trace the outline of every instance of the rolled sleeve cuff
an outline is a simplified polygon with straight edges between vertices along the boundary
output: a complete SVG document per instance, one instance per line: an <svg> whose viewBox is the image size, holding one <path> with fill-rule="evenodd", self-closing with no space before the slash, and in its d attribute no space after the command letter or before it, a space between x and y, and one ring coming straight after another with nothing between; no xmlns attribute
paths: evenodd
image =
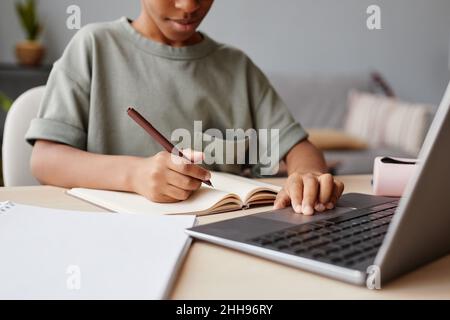
<svg viewBox="0 0 450 320"><path fill-rule="evenodd" d="M280 133L280 137L279 142L280 140L279 155L279 162L283 159L292 148L300 142L306 140L308 137L308 133L303 129L301 125L297 123L293 123Z"/></svg>
<svg viewBox="0 0 450 320"><path fill-rule="evenodd" d="M45 119L33 119L30 124L30 126L25 136L26 141L31 145L34 146L36 140L47 140L69 145L82 150L86 150L86 142L87 136L86 132L81 129L65 123L53 120Z"/></svg>

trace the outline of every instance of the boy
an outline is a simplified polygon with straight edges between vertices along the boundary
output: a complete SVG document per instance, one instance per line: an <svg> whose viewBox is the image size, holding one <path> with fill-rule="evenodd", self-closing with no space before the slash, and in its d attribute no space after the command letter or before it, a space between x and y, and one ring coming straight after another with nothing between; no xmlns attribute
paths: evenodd
<svg viewBox="0 0 450 320"><path fill-rule="evenodd" d="M232 128L279 129L279 160L285 159L289 176L283 190L278 194L274 207L281 208L291 205L296 212L310 215L333 208L343 189L343 184L327 173L323 156L307 139L307 135L300 125L295 122L263 73L241 51L218 43L196 30L213 5L213 0L141 0L141 14L134 22L124 18L118 21L87 26L78 32L66 49L62 57L54 66L38 118L33 120L25 139L34 145L31 163L32 172L40 182L65 187L81 187L136 192L156 202L173 202L187 199L211 175L207 169L186 162L172 161L170 152L160 152L161 147L151 139L125 115L126 106L132 105L141 107L140 111L167 137L177 128L185 128L192 131L194 120L202 120L203 127L223 129ZM243 166L229 165L220 169L236 173ZM204 155L194 151L190 156L195 162Z"/></svg>

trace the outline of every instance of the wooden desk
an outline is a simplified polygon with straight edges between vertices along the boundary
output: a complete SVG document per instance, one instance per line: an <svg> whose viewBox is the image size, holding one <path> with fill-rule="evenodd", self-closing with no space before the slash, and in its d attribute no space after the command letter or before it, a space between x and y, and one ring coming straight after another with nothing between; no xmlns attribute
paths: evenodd
<svg viewBox="0 0 450 320"><path fill-rule="evenodd" d="M172 299L450 299L450 255L440 259L408 274L390 283L378 291L372 291L362 287L358 287L337 281L228 249L200 241L194 241L186 260L181 269L171 295ZM89 211L105 211L97 207L66 195L64 189L49 187L24 187L20 188L0 188L0 201L10 200L14 202L56 208ZM348 176L340 178L346 185L346 192L360 192L371 193L370 176ZM262 211L268 207L203 217L199 219L202 224L231 218L242 215ZM283 179L272 179L267 181L276 184L283 184Z"/></svg>

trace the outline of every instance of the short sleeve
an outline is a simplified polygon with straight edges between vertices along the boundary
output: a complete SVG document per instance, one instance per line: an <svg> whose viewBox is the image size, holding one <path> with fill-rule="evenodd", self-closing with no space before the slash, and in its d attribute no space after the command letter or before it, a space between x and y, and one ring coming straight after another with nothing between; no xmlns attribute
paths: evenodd
<svg viewBox="0 0 450 320"><path fill-rule="evenodd" d="M267 78L258 67L251 63L249 73L250 71L249 81L253 81L250 87L252 92L251 94L254 98L252 105L252 114L254 125L256 130L267 129L267 135L272 137L266 147L265 153L263 149L263 158L270 159L278 164L296 144L308 138L308 134L298 122L294 119L289 110ZM261 173L261 168L265 166L264 163L260 163L253 167L252 171L255 176L266 175ZM273 159L276 154L278 159ZM277 151L272 149L277 147Z"/></svg>
<svg viewBox="0 0 450 320"><path fill-rule="evenodd" d="M26 141L32 145L38 140L48 140L72 146L84 150L86 149L88 120L90 100L90 89L89 36L85 30L76 35L66 49L62 57L55 63L50 75L37 117L31 121L30 126L25 137Z"/></svg>

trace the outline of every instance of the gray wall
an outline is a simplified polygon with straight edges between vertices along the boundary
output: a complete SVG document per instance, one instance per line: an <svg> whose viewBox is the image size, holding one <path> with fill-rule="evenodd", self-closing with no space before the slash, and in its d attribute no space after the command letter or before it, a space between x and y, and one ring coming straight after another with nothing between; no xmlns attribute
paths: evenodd
<svg viewBox="0 0 450 320"><path fill-rule="evenodd" d="M392 84L400 97L414 101L438 103L449 80L450 0L233 0L216 0L214 7L202 26L203 30L218 40L238 46L249 54L265 72L310 75L366 72L373 69L381 71ZM39 0L40 12L46 27L43 39L49 50L47 59L50 63L58 57L74 32L65 28L66 8L73 3L82 8L82 23L115 19L121 16L136 17L139 11L139 0ZM0 0L0 61L14 61L13 48L15 42L23 37L14 12L14 0ZM382 30L370 31L366 28L366 8L371 4L379 4L382 10Z"/></svg>

